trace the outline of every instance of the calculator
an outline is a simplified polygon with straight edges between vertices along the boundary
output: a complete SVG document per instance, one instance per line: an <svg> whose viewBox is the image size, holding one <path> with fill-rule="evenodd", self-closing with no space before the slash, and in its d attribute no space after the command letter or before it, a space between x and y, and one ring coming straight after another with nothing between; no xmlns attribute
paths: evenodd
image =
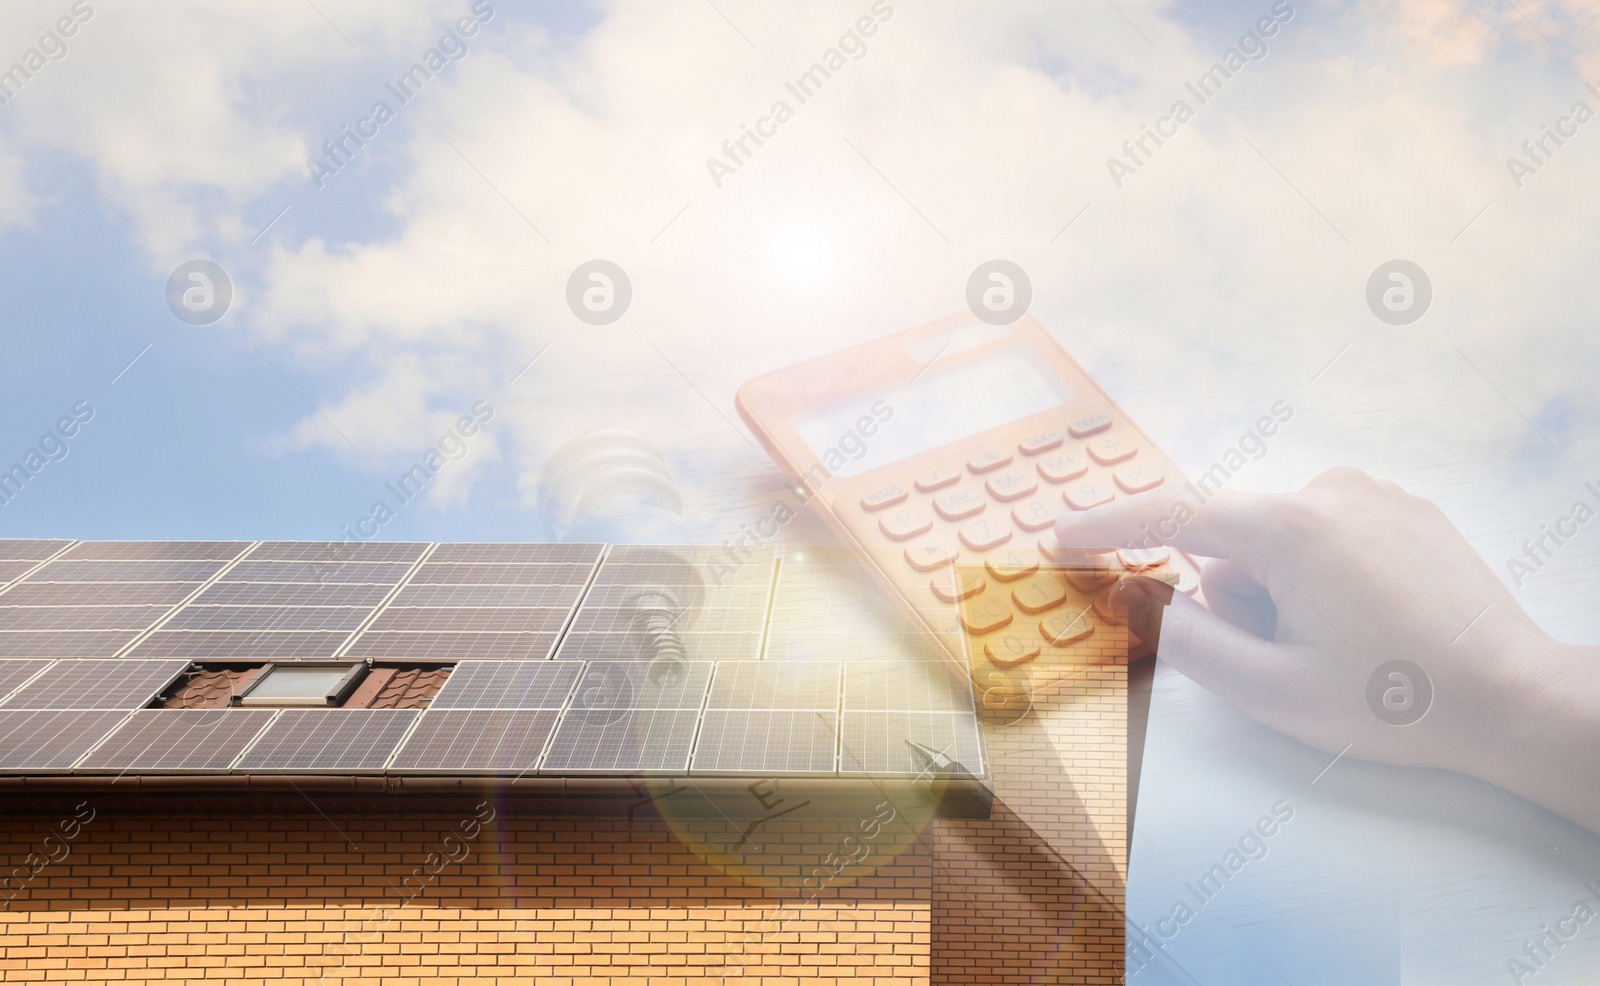
<svg viewBox="0 0 1600 986"><path fill-rule="evenodd" d="M1126 496L1185 480L1171 461L1030 315L1000 327L964 313L750 380L738 392L738 411L802 495L954 662L980 686L1026 674L1030 683L1067 677L1086 666L1124 661L1145 651L1107 597L1118 580L1132 573L1158 578L1193 596L1200 588L1196 561L1171 547L1131 548L1089 556L1063 550L1054 537L1054 522L1063 512L1090 510Z"/></svg>

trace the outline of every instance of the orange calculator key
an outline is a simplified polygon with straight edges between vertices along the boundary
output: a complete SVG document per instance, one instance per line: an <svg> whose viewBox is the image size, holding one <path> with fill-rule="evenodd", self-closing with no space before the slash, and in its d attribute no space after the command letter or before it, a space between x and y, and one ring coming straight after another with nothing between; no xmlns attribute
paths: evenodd
<svg viewBox="0 0 1600 986"><path fill-rule="evenodd" d="M1030 575L1039 569L1040 560L1036 553L1024 548L1009 548L990 556L985 562L985 568L993 578L1003 582L1010 582Z"/></svg>
<svg viewBox="0 0 1600 986"><path fill-rule="evenodd" d="M1061 446L1064 440L1061 433L1057 431L1051 431L1032 436L1023 440L1018 444L1018 449L1022 454L1031 456L1039 454Z"/></svg>
<svg viewBox="0 0 1600 986"><path fill-rule="evenodd" d="M935 575L931 581L932 591L944 602L955 602L969 598L982 591L987 586L982 577L972 570L958 570L948 569Z"/></svg>
<svg viewBox="0 0 1600 986"><path fill-rule="evenodd" d="M986 481L985 486L991 496L1000 501L1007 502L1031 495L1038 490L1038 482L1032 476L1026 473L1008 471L992 477Z"/></svg>
<svg viewBox="0 0 1600 986"><path fill-rule="evenodd" d="M1068 610L1045 617L1039 624L1042 636L1050 643L1057 646L1063 646L1090 636L1095 630L1083 611Z"/></svg>
<svg viewBox="0 0 1600 986"><path fill-rule="evenodd" d="M1075 510L1085 510L1114 500L1115 494L1110 485L1100 481L1086 480L1069 485L1063 492L1064 501Z"/></svg>
<svg viewBox="0 0 1600 986"><path fill-rule="evenodd" d="M1009 527L986 519L979 519L960 528L959 535L963 543L973 550L981 551L996 547L1009 541L1012 537L1012 532Z"/></svg>
<svg viewBox="0 0 1600 986"><path fill-rule="evenodd" d="M1128 614L1126 605L1115 605L1111 603L1110 598L1111 588L1099 592L1092 597L1091 606L1094 613L1105 623L1118 626L1126 626L1128 621Z"/></svg>
<svg viewBox="0 0 1600 986"><path fill-rule="evenodd" d="M934 499L934 508L941 517L951 521L964 519L975 515L983 511L986 505L986 501L978 489L969 487L956 490Z"/></svg>
<svg viewBox="0 0 1600 986"><path fill-rule="evenodd" d="M1041 573L1033 576L1015 586L1012 590L1012 598L1018 607L1028 614L1039 614L1054 608L1067 600L1067 592L1065 586L1053 575Z"/></svg>
<svg viewBox="0 0 1600 986"><path fill-rule="evenodd" d="M906 500L909 493L901 483L894 483L871 492L863 496L860 502L863 509L870 511L874 511L888 507Z"/></svg>
<svg viewBox="0 0 1600 986"><path fill-rule="evenodd" d="M984 653L995 666L1004 669L1014 668L1038 658L1042 650L1040 645L1024 638L1016 633L1009 633L993 638L985 642Z"/></svg>
<svg viewBox="0 0 1600 986"><path fill-rule="evenodd" d="M1132 494L1142 492L1160 486L1164 481L1164 477L1160 470L1148 462L1130 462L1117 469L1113 475L1118 486L1126 492Z"/></svg>
<svg viewBox="0 0 1600 986"><path fill-rule="evenodd" d="M1090 592L1116 581L1120 573L1119 569L1114 565L1110 555L1099 555L1070 565L1063 570L1064 577L1075 588L1083 592Z"/></svg>
<svg viewBox="0 0 1600 986"><path fill-rule="evenodd" d="M1037 468L1040 475L1049 482L1060 483L1079 478L1087 472L1088 463L1083 456L1069 451L1063 451L1039 460Z"/></svg>
<svg viewBox="0 0 1600 986"><path fill-rule="evenodd" d="M1019 527L1030 532L1042 530L1053 525L1058 514L1041 499L1033 499L1017 505L1012 509L1012 518Z"/></svg>
<svg viewBox="0 0 1600 986"><path fill-rule="evenodd" d="M1011 463L1013 459L1012 454L991 450L986 450L973 454L968 463L968 469L975 474L985 473L1002 467Z"/></svg>
<svg viewBox="0 0 1600 986"><path fill-rule="evenodd" d="M929 571L946 566L957 559L958 553L953 549L940 545L907 547L903 555L911 566L919 571Z"/></svg>
<svg viewBox="0 0 1600 986"><path fill-rule="evenodd" d="M1132 442L1116 434L1105 434L1089 442L1087 447L1090 455L1095 461L1103 465L1111 465L1132 458L1137 452L1137 446Z"/></svg>
<svg viewBox="0 0 1600 986"><path fill-rule="evenodd" d="M932 492L953 484L961 478L962 474L960 468L948 466L933 469L923 473L917 477L914 484L917 490L923 492Z"/></svg>
<svg viewBox="0 0 1600 986"><path fill-rule="evenodd" d="M1164 545L1148 548L1128 548L1120 549L1118 553L1119 558L1124 566L1130 569L1143 569L1167 564L1171 557L1171 549Z"/></svg>
<svg viewBox="0 0 1600 986"><path fill-rule="evenodd" d="M985 596L968 600L961 605L960 618L963 625L973 634L982 634L994 631L1010 624L1014 617L1011 609L1001 597Z"/></svg>
<svg viewBox="0 0 1600 986"><path fill-rule="evenodd" d="M1106 430L1111 427L1112 421L1109 413L1105 408L1094 410L1075 419L1069 425L1069 433L1076 438L1085 438Z"/></svg>
<svg viewBox="0 0 1600 986"><path fill-rule="evenodd" d="M886 536L897 541L903 541L926 533L932 529L933 521L931 516L912 506L904 506L879 519L879 527Z"/></svg>

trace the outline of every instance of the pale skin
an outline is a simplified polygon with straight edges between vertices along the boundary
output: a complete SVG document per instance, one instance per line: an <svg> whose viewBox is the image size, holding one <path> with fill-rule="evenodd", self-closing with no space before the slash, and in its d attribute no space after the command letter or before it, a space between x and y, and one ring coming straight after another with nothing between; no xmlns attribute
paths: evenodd
<svg viewBox="0 0 1600 986"><path fill-rule="evenodd" d="M1201 505L1187 487L1166 487L1060 519L1055 532L1064 546L1094 550L1150 543L1146 531L1207 562L1201 584L1210 610L1152 578L1128 578L1116 592L1129 609L1130 629L1155 646L1161 659L1265 725L1325 752L1389 764L1443 768L1486 780L1600 833L1600 648L1561 644L1538 628L1494 571L1435 505L1355 469L1336 469L1289 495L1221 491ZM1425 716L1404 727L1384 722L1368 702L1368 682L1380 665L1393 660L1411 661L1425 672L1434 692Z"/></svg>

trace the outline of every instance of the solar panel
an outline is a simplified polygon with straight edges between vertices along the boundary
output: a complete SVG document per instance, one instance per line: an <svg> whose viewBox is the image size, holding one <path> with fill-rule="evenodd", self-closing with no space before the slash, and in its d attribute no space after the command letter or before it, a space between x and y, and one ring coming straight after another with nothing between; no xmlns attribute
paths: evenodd
<svg viewBox="0 0 1600 986"><path fill-rule="evenodd" d="M231 561L251 545L246 541L82 541L63 553L62 559L91 560L198 560Z"/></svg>
<svg viewBox="0 0 1600 986"><path fill-rule="evenodd" d="M595 662L587 666L573 696L572 708L580 710L629 709L675 709L698 710L703 703L714 665L710 662L634 662Z"/></svg>
<svg viewBox="0 0 1600 986"><path fill-rule="evenodd" d="M411 568L409 563L305 562L247 561L236 564L221 581L228 582L364 583L392 585L399 582Z"/></svg>
<svg viewBox="0 0 1600 986"><path fill-rule="evenodd" d="M430 709L478 709L501 708L558 710L563 707L582 669L581 665L546 662L470 660L457 666L430 704Z"/></svg>
<svg viewBox="0 0 1600 986"><path fill-rule="evenodd" d="M149 628L170 610L171 606L125 606L79 607L53 606L37 607L0 605L0 631L90 630L124 629L129 630L143 630ZM6 602L5 597L0 597L0 602Z"/></svg>
<svg viewBox="0 0 1600 986"><path fill-rule="evenodd" d="M643 638L631 634L579 633L569 632L563 639L556 658L560 660L653 660L657 655L644 647ZM754 661L760 658L761 633L700 633L690 632L677 635L686 660Z"/></svg>
<svg viewBox="0 0 1600 986"><path fill-rule="evenodd" d="M0 700L49 664L48 660L9 660L0 660Z"/></svg>
<svg viewBox="0 0 1600 986"><path fill-rule="evenodd" d="M0 597L0 606L86 606L159 605L167 608L181 602L197 589L201 583L172 582L161 583L38 583L25 582L14 586Z"/></svg>
<svg viewBox="0 0 1600 986"><path fill-rule="evenodd" d="M221 582L210 586L195 599L192 605L352 606L371 607L378 605L393 590L391 586L353 583L333 584Z"/></svg>
<svg viewBox="0 0 1600 986"><path fill-rule="evenodd" d="M13 581L21 577L37 565L39 563L32 561L0 561L0 583Z"/></svg>
<svg viewBox="0 0 1600 986"><path fill-rule="evenodd" d="M307 658L330 657L348 637L347 632L299 631L179 631L158 630L132 649L127 656L143 658L156 657L182 657L192 660L266 658Z"/></svg>
<svg viewBox="0 0 1600 986"><path fill-rule="evenodd" d="M764 614L768 604L769 585L765 580L761 582L730 584L719 588L713 583L705 588L704 597L697 608L745 610ZM584 607L629 608L640 590L641 584L612 582L594 585L584 598Z"/></svg>
<svg viewBox="0 0 1600 986"><path fill-rule="evenodd" d="M723 606L683 608L674 625L680 633L751 633L759 635L764 627L766 616L764 592L761 604L740 608ZM571 630L575 633L628 633L637 622L639 613L635 606L619 607L594 606L587 598L573 621Z"/></svg>
<svg viewBox="0 0 1600 986"><path fill-rule="evenodd" d="M404 608L390 605L370 627L371 631L460 632L559 632L569 617L570 607L506 608Z"/></svg>
<svg viewBox="0 0 1600 986"><path fill-rule="evenodd" d="M818 710L832 712L838 709L840 685L840 664L833 662L767 662L720 663L713 682L707 708L736 710L759 709Z"/></svg>
<svg viewBox="0 0 1600 986"><path fill-rule="evenodd" d="M72 542L67 539L0 539L0 561L42 561L51 557Z"/></svg>
<svg viewBox="0 0 1600 986"><path fill-rule="evenodd" d="M438 584L485 585L584 585L593 571L593 564L556 563L544 564L440 564L431 561L423 564L408 583L414 585Z"/></svg>
<svg viewBox="0 0 1600 986"><path fill-rule="evenodd" d="M237 630L352 631L358 628L371 612L370 607L279 606L188 606L163 625L163 630Z"/></svg>
<svg viewBox="0 0 1600 986"><path fill-rule="evenodd" d="M415 710L291 709L282 712L238 762L235 769L270 772L305 771L369 772L381 771L418 714Z"/></svg>
<svg viewBox="0 0 1600 986"><path fill-rule="evenodd" d="M275 714L270 710L222 709L198 710L156 709L138 711L76 767L80 771L111 771L147 773L226 770Z"/></svg>
<svg viewBox="0 0 1600 986"><path fill-rule="evenodd" d="M429 546L424 542L294 541L267 541L257 546L246 558L251 561L392 562L415 562Z"/></svg>
<svg viewBox="0 0 1600 986"><path fill-rule="evenodd" d="M222 569L227 563L216 561L114 561L59 559L48 563L26 579L27 583L50 582L204 582Z"/></svg>
<svg viewBox="0 0 1600 986"><path fill-rule="evenodd" d="M545 660L559 637L556 633L379 633L367 632L360 635L345 653L350 656L426 661L451 661L471 659L498 659Z"/></svg>
<svg viewBox="0 0 1600 986"><path fill-rule="evenodd" d="M145 661L116 659L112 660L72 660L57 662L1 704L4 709L117 709L131 710L147 704L189 666L187 661Z"/></svg>
<svg viewBox="0 0 1600 986"><path fill-rule="evenodd" d="M605 545L596 543L440 543L429 558L429 563L523 564L528 563L567 563L592 565L599 557Z"/></svg>
<svg viewBox="0 0 1600 986"><path fill-rule="evenodd" d="M770 774L798 773L809 774L830 774L834 772L834 712L776 712L769 710L707 710L694 751L694 770Z"/></svg>
<svg viewBox="0 0 1600 986"><path fill-rule="evenodd" d="M970 714L931 712L848 712L841 718L840 771L875 774L920 774L926 765L918 760L908 741L914 742L963 765L969 773L982 773L983 761L976 717Z"/></svg>
<svg viewBox="0 0 1600 986"><path fill-rule="evenodd" d="M126 711L82 711L0 710L0 771L14 773L67 769L101 738L126 717Z"/></svg>
<svg viewBox="0 0 1600 986"><path fill-rule="evenodd" d="M390 607L559 607L569 610L583 595L583 587L579 585L455 585L444 584L417 585L408 583L393 600Z"/></svg>
<svg viewBox="0 0 1600 986"><path fill-rule="evenodd" d="M849 711L908 711L973 712L973 703L970 685L953 679L943 664L931 662L907 662L869 661L844 664L844 710Z"/></svg>
<svg viewBox="0 0 1600 986"><path fill-rule="evenodd" d="M550 710L465 710L451 711L431 709L422 715L417 726L395 758L391 769L405 771L489 772L505 774L520 774L535 770L559 714Z"/></svg>
<svg viewBox="0 0 1600 986"><path fill-rule="evenodd" d="M541 767L541 773L635 772L683 772L687 767L698 716L697 712L676 710L617 711L609 710L572 710L563 716Z"/></svg>
<svg viewBox="0 0 1600 986"><path fill-rule="evenodd" d="M35 632L30 631L0 632L0 657L111 657L139 635L136 631Z"/></svg>

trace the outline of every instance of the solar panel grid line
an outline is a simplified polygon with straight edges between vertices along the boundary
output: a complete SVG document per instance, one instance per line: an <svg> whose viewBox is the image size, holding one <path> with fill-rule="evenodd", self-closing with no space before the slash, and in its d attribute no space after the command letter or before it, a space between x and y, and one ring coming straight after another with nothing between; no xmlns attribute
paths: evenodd
<svg viewBox="0 0 1600 986"><path fill-rule="evenodd" d="M275 716L274 710L260 709L137 709L113 731L109 733L73 765L74 771L116 772L117 779L132 771L142 773L225 772L244 748L251 744ZM206 759L229 750L243 734L244 742L221 763L206 763ZM141 740L146 744L136 752L117 746L127 741L137 742ZM155 758L148 755L161 746ZM119 770L116 762L119 758L123 763Z"/></svg>
<svg viewBox="0 0 1600 986"><path fill-rule="evenodd" d="M414 709L285 709L263 732L258 742L238 759L232 770L268 773L380 773L420 714Z"/></svg>
<svg viewBox="0 0 1600 986"><path fill-rule="evenodd" d="M173 606L165 616L121 648L114 656L119 657L125 656L152 634L162 629L167 621L211 586L214 585L251 553L260 542L254 540L232 560L198 586L181 601Z"/></svg>
<svg viewBox="0 0 1600 986"><path fill-rule="evenodd" d="M42 709L0 709L0 773L38 774L66 771L82 757L79 741L85 734L95 738L87 746L95 745L114 730L133 712L120 710ZM55 754L43 763L36 762L53 749ZM19 755L26 753L27 762L17 762ZM69 761L66 755L78 751ZM21 734L20 743L14 740Z"/></svg>
<svg viewBox="0 0 1600 986"><path fill-rule="evenodd" d="M69 540L46 558L39 560L30 568L13 578L10 583L0 588L0 603L3 603L5 593L51 562L59 558L67 551L80 542L76 540ZM31 559L19 559L25 561Z"/></svg>
<svg viewBox="0 0 1600 986"><path fill-rule="evenodd" d="M584 665L573 662L479 660L469 659L459 663L429 705L429 709L472 710L500 710L539 709L559 712L569 707L586 670ZM508 691L521 678L520 691L513 695ZM537 688L543 693L533 703L528 700ZM488 696L491 691L495 697L492 701Z"/></svg>
<svg viewBox="0 0 1600 986"><path fill-rule="evenodd" d="M271 728L284 713L286 709L272 709L272 716L264 722L261 728L251 740L243 746L226 768L229 773L239 770L239 764L267 734Z"/></svg>
<svg viewBox="0 0 1600 986"><path fill-rule="evenodd" d="M486 775L518 779L536 768L547 752L560 716L559 712L545 709L491 710L467 709L430 709L422 713L404 745L398 748L387 769L389 773L438 773ZM537 749L525 753L520 759L523 765L512 774L516 759L505 756L523 745L528 736L542 730ZM481 752L484 741L492 736L495 744L485 753ZM476 763L469 762L468 754L475 754Z"/></svg>
<svg viewBox="0 0 1600 986"><path fill-rule="evenodd" d="M0 708L109 709L142 707L172 684L190 664L185 660L162 660L140 661L115 658L58 660L8 698ZM83 689L93 686L94 694L86 697Z"/></svg>
<svg viewBox="0 0 1600 986"><path fill-rule="evenodd" d="M758 649L758 660L766 660L767 651L778 589L782 573L782 556L775 552L772 560L765 608L761 625L761 639Z"/></svg>
<svg viewBox="0 0 1600 986"><path fill-rule="evenodd" d="M335 656L344 656L360 637L379 617L387 608L391 601L395 599L437 549L438 542L430 542L419 554L405 574L373 609L366 620L354 630L335 652Z"/></svg>
<svg viewBox="0 0 1600 986"><path fill-rule="evenodd" d="M37 667L33 669L32 673L16 680L0 696L0 707L20 690L30 685L49 669L57 661L49 659L35 659L39 662ZM35 662L23 659L17 663L31 664Z"/></svg>
<svg viewBox="0 0 1600 986"><path fill-rule="evenodd" d="M64 558L87 561L93 560L232 561L249 549L254 542L234 540L84 540L74 545L63 554Z"/></svg>
<svg viewBox="0 0 1600 986"><path fill-rule="evenodd" d="M73 770L121 730L135 715L138 710L128 710L123 718L117 724L89 746L67 769Z"/></svg>
<svg viewBox="0 0 1600 986"><path fill-rule="evenodd" d="M415 732L428 710L424 709L419 714L415 715L399 739L394 745L383 762L382 771L388 771L396 758Z"/></svg>
<svg viewBox="0 0 1600 986"><path fill-rule="evenodd" d="M587 578L583 581L582 590L569 608L569 613L551 645L547 656L547 660L553 660L557 657L571 632L579 613L596 585L599 574L611 549L610 545L601 544L595 552ZM552 741L556 730L552 729Z"/></svg>

